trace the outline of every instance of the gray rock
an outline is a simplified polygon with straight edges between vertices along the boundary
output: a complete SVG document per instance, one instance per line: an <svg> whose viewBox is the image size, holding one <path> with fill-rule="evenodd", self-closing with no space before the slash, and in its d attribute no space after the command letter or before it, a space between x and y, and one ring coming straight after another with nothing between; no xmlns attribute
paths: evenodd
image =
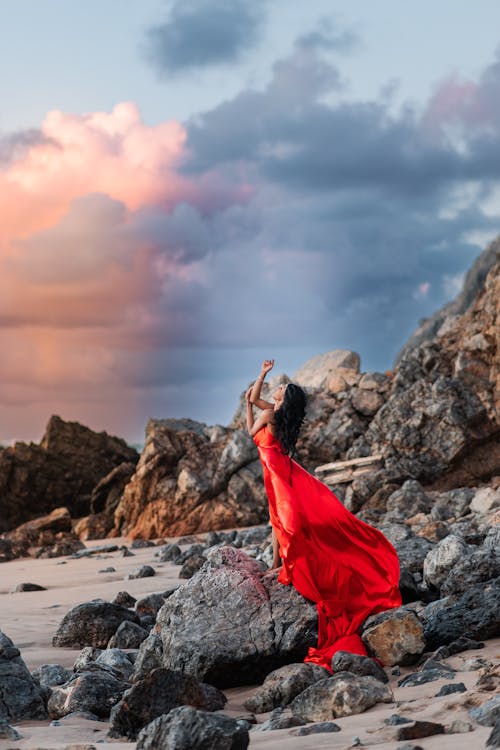
<svg viewBox="0 0 500 750"><path fill-rule="evenodd" d="M73 671L78 672L85 671L90 664L93 664L98 657L102 653L102 649L93 647L84 647L76 659L73 665Z"/></svg>
<svg viewBox="0 0 500 750"><path fill-rule="evenodd" d="M458 559L456 563L447 576L441 587L441 591L443 595L449 595L458 596L463 594L476 584L500 577L500 552L496 549L480 549L467 556L465 555Z"/></svg>
<svg viewBox="0 0 500 750"><path fill-rule="evenodd" d="M124 681L128 681L134 667L128 655L119 648L110 647L107 649L102 651L96 658L95 663L101 665L105 665L114 669Z"/></svg>
<svg viewBox="0 0 500 750"><path fill-rule="evenodd" d="M136 614L121 606L100 600L97 600L78 605L70 610L62 620L52 641L53 646L74 647L92 646L100 648L106 648L108 641L122 622L127 620L138 624L138 618Z"/></svg>
<svg viewBox="0 0 500 750"><path fill-rule="evenodd" d="M22 735L19 734L16 729L9 724L5 718L0 717L0 739L3 739L16 741L22 739Z"/></svg>
<svg viewBox="0 0 500 750"><path fill-rule="evenodd" d="M181 568L179 572L179 578L184 579L188 579L192 577L196 572L202 568L206 561L205 555L200 554L198 555L191 555L184 563Z"/></svg>
<svg viewBox="0 0 500 750"><path fill-rule="evenodd" d="M161 638L155 634L151 634L141 643L137 657L134 666L134 670L131 676L130 681L134 683L144 678L155 669L162 667L163 644Z"/></svg>
<svg viewBox="0 0 500 750"><path fill-rule="evenodd" d="M358 676L348 672L340 672L327 679L322 680L312 685L295 698L291 705L292 715L304 721L323 721L339 717L360 713L379 702L390 702L394 700L391 689L372 676Z"/></svg>
<svg viewBox="0 0 500 750"><path fill-rule="evenodd" d="M10 638L0 630L0 716L7 720L42 719L47 716L43 696L43 691L33 678L20 655L20 651L16 648Z"/></svg>
<svg viewBox="0 0 500 750"><path fill-rule="evenodd" d="M213 750L246 750L249 743L248 725L244 722L235 720L226 716L214 715L194 708L190 706L181 706L171 710L168 714L160 716L142 729L137 740L137 750Z"/></svg>
<svg viewBox="0 0 500 750"><path fill-rule="evenodd" d="M140 645L149 635L148 631L136 623L128 621L123 621L117 629L115 634L111 637L108 643L108 648L128 649L129 648L139 648Z"/></svg>
<svg viewBox="0 0 500 750"><path fill-rule="evenodd" d="M42 586L38 584L26 582L27 583L21 583L16 586L13 593L20 592L27 592L47 590L46 587Z"/></svg>
<svg viewBox="0 0 500 750"><path fill-rule="evenodd" d="M319 722L312 725L299 727L290 733L296 736L306 736L312 734L319 734L336 732L341 731L341 728L335 723L331 721L327 721L323 722Z"/></svg>
<svg viewBox="0 0 500 750"><path fill-rule="evenodd" d="M254 727L252 731L264 732L291 728L292 727L302 726L304 722L298 718L288 713L285 713L283 707L278 707L271 711L269 718L261 724Z"/></svg>
<svg viewBox="0 0 500 750"><path fill-rule="evenodd" d="M109 733L111 737L127 736L131 739L135 739L142 728L158 717L181 705L188 705L211 711L223 708L226 702L225 695L212 686L198 682L195 678L177 671L161 668L153 671L145 678L137 682L125 692L122 700L112 709Z"/></svg>
<svg viewBox="0 0 500 750"><path fill-rule="evenodd" d="M306 663L284 665L266 676L263 684L244 704L248 710L258 714L273 710L274 708L286 706L300 693L315 682L330 676L328 671L318 665Z"/></svg>
<svg viewBox="0 0 500 750"><path fill-rule="evenodd" d="M500 577L487 583L475 585L452 604L429 616L424 615L424 635L428 649L434 649L440 646L450 643L463 636L476 639L485 639L499 636L500 610Z"/></svg>
<svg viewBox="0 0 500 750"><path fill-rule="evenodd" d="M410 725L398 727L395 733L395 738L397 741L406 740L418 739L439 734L443 734L445 731L444 726L438 723L426 721L415 721Z"/></svg>
<svg viewBox="0 0 500 750"><path fill-rule="evenodd" d="M143 597L136 602L135 609L136 613L141 617L146 615L150 615L156 618L156 615L163 605L167 597L163 594L154 593L147 596Z"/></svg>
<svg viewBox="0 0 500 750"><path fill-rule="evenodd" d="M61 686L57 686L52 692L48 702L48 711L51 718L60 718L74 711L88 711L101 718L108 718L111 707L119 701L127 686L125 682L119 680L107 673L100 671L86 672L75 674L71 680Z"/></svg>
<svg viewBox="0 0 500 750"><path fill-rule="evenodd" d="M386 684L389 680L384 670L374 659L345 651L338 651L333 655L331 667L334 673L341 671L347 671L362 676L372 676Z"/></svg>
<svg viewBox="0 0 500 750"><path fill-rule="evenodd" d="M43 664L32 672L32 677L44 686L51 686L64 684L71 678L72 672L60 665L56 664Z"/></svg>
<svg viewBox="0 0 500 750"><path fill-rule="evenodd" d="M151 577L155 575L155 571L153 567L148 565L144 565L136 568L130 573L126 576L126 580L138 579L140 578Z"/></svg>
<svg viewBox="0 0 500 750"><path fill-rule="evenodd" d="M380 613L369 617L362 626L362 638L370 653L379 658L385 666L391 666L396 664L405 665L413 663L417 660L419 655L424 651L426 645L422 623L413 611L404 606Z"/></svg>
<svg viewBox="0 0 500 750"><path fill-rule="evenodd" d="M176 562L181 554L181 550L179 546L175 543L171 543L161 548L157 554L160 562L165 562L169 561Z"/></svg>
<svg viewBox="0 0 500 750"><path fill-rule="evenodd" d="M243 552L231 547L222 547L209 552L206 565L168 599L158 614L155 632L161 636L163 644L163 663L165 667L180 670L220 687L259 683L269 672L286 663L303 660L309 647L317 643L317 607L299 595L293 587L278 583L276 574L261 576L262 566Z"/></svg>
<svg viewBox="0 0 500 750"><path fill-rule="evenodd" d="M136 599L126 591L119 591L112 601L113 604L116 604L126 608L133 608L136 602Z"/></svg>
<svg viewBox="0 0 500 750"><path fill-rule="evenodd" d="M450 534L443 539L429 552L424 561L423 572L425 581L439 588L443 583L455 564L470 553L469 547L460 537Z"/></svg>
<svg viewBox="0 0 500 750"><path fill-rule="evenodd" d="M489 726L493 726L496 722L500 720L500 694L488 700L480 706L469 710L469 714L473 720L482 725Z"/></svg>
<svg viewBox="0 0 500 750"><path fill-rule="evenodd" d="M438 693L436 693L435 697L440 697L449 695L455 693L459 693L466 692L466 686L461 682L459 683L449 683L442 686Z"/></svg>
<svg viewBox="0 0 500 750"><path fill-rule="evenodd" d="M418 672L412 673L398 681L398 686L403 687L411 687L423 684L444 678L448 678L450 674L448 671L436 668L432 669L429 669Z"/></svg>
<svg viewBox="0 0 500 750"><path fill-rule="evenodd" d="M498 719L493 726L493 728L487 739L486 743L486 747L491 748L500 748L500 719Z"/></svg>

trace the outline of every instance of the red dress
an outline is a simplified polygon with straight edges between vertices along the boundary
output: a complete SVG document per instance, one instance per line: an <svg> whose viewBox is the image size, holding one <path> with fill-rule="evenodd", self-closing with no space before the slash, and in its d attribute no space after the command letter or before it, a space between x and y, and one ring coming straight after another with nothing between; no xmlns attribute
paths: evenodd
<svg viewBox="0 0 500 750"><path fill-rule="evenodd" d="M396 550L383 534L351 513L328 487L284 453L280 442L265 425L254 437L263 469L264 482L269 502L270 520L278 540L282 565L278 580L284 584L292 584L301 595L317 603L318 617L318 646L310 648L304 661L317 663L331 671L331 660L334 653L341 650L367 655L366 649L358 633L360 626L369 615L400 606L402 602L399 587L400 567Z"/></svg>

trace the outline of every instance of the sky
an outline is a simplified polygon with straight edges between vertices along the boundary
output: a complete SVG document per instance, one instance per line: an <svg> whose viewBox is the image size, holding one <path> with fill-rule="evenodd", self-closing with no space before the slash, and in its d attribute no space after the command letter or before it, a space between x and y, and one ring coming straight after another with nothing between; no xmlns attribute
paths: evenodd
<svg viewBox="0 0 500 750"><path fill-rule="evenodd" d="M142 444L147 418L188 417L215 425L230 422L241 394L257 376L263 359L275 358L274 374L292 375L310 357L335 349L351 349L360 354L362 371L386 371L421 319L429 316L459 292L466 270L500 230L500 7L496 0L421 2L414 6L396 0L308 0L86 0L0 0L0 441L40 441L51 413Z"/></svg>

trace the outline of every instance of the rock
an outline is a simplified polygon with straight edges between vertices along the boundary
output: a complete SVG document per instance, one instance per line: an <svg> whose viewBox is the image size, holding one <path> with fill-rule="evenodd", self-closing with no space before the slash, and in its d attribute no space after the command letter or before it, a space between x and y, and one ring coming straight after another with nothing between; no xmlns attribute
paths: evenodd
<svg viewBox="0 0 500 750"><path fill-rule="evenodd" d="M160 550L159 554L159 558L160 562L164 562L171 561L176 562L177 558L181 555L181 549L177 544L173 543L165 546Z"/></svg>
<svg viewBox="0 0 500 750"><path fill-rule="evenodd" d="M98 570L98 573L111 573L116 572L116 569L112 566L111 566L106 567L106 568Z"/></svg>
<svg viewBox="0 0 500 750"><path fill-rule="evenodd" d="M385 672L379 664L374 659L345 651L337 651L333 656L331 665L334 673L341 671L348 671L354 674L362 676L373 676L384 684L389 681Z"/></svg>
<svg viewBox="0 0 500 750"><path fill-rule="evenodd" d="M126 608L133 608L137 600L131 595L125 591L119 591L112 601L113 604L116 604Z"/></svg>
<svg viewBox="0 0 500 750"><path fill-rule="evenodd" d="M136 538L132 540L131 547L134 549L148 548L156 546L155 545L153 541L143 538Z"/></svg>
<svg viewBox="0 0 500 750"><path fill-rule="evenodd" d="M22 739L22 735L19 734L4 718L0 717L0 739L9 739L15 741Z"/></svg>
<svg viewBox="0 0 500 750"><path fill-rule="evenodd" d="M71 556L75 559L88 558L86 557L105 555L118 551L119 547L115 544L109 544L101 546L81 549L81 550L76 552Z"/></svg>
<svg viewBox="0 0 500 750"><path fill-rule="evenodd" d="M459 596L470 590L474 585L500 577L500 552L496 549L491 549L480 549L458 560L447 576L441 587L441 591L444 596L448 595Z"/></svg>
<svg viewBox="0 0 500 750"><path fill-rule="evenodd" d="M468 555L470 551L467 544L460 538L452 534L450 534L443 539L429 552L424 561L423 572L425 580L429 583L438 587L445 581L456 562Z"/></svg>
<svg viewBox="0 0 500 750"><path fill-rule="evenodd" d="M352 405L357 411L366 416L373 416L384 403L385 401L384 397L375 391L365 389L361 388L353 388L350 395Z"/></svg>
<svg viewBox="0 0 500 750"><path fill-rule="evenodd" d="M495 723L492 730L487 739L486 743L486 747L493 748L500 748L500 718Z"/></svg>
<svg viewBox="0 0 500 750"><path fill-rule="evenodd" d="M52 641L53 646L74 647L93 646L99 648L106 648L108 641L123 621L128 621L138 624L138 618L135 613L119 605L109 603L102 600L97 600L78 605L70 610L63 618Z"/></svg>
<svg viewBox="0 0 500 750"><path fill-rule="evenodd" d="M397 725L410 723L414 720L400 716L397 714L392 714L388 719L384 719L384 723L389 726L397 726Z"/></svg>
<svg viewBox="0 0 500 750"><path fill-rule="evenodd" d="M461 671L475 671L488 666L492 663L484 659L475 657L474 658L468 659L462 664Z"/></svg>
<svg viewBox="0 0 500 750"><path fill-rule="evenodd" d="M112 668L118 674L121 680L128 681L133 671L134 666L128 655L119 648L109 647L107 649L102 651L96 658L95 663L99 665L104 665Z"/></svg>
<svg viewBox="0 0 500 750"><path fill-rule="evenodd" d="M72 672L58 664L43 664L32 672L32 677L43 686L48 686L61 685L67 682L72 677Z"/></svg>
<svg viewBox="0 0 500 750"><path fill-rule="evenodd" d="M261 724L254 727L254 731L264 732L291 728L303 725L305 723L293 715L286 714L286 716L282 707L278 707L271 711L269 718Z"/></svg>
<svg viewBox="0 0 500 750"><path fill-rule="evenodd" d="M438 693L436 693L435 697L440 697L449 695L455 693L459 693L466 692L466 688L463 682L458 683L449 683L442 686Z"/></svg>
<svg viewBox="0 0 500 750"><path fill-rule="evenodd" d="M181 568L179 572L179 578L186 579L190 578L205 564L206 560L205 555L199 554L201 555L193 555L188 558L184 563Z"/></svg>
<svg viewBox="0 0 500 750"><path fill-rule="evenodd" d="M125 488L122 498L115 512L114 534L146 538L183 534L233 526L252 525L266 520L268 511L260 463L256 446L246 429L225 429L212 441L208 425L190 420L149 420L146 428L146 443L135 473Z"/></svg>
<svg viewBox="0 0 500 750"><path fill-rule="evenodd" d="M496 722L500 720L500 694L488 700L480 706L469 710L469 714L473 720L482 725L487 726L493 726Z"/></svg>
<svg viewBox="0 0 500 750"><path fill-rule="evenodd" d="M434 547L434 543L425 538L414 536L409 537L411 538L395 542L394 545L397 551L400 565L412 573L421 573L425 558Z"/></svg>
<svg viewBox="0 0 500 750"><path fill-rule="evenodd" d="M500 691L500 663L493 664L488 662L481 670L480 675L476 683L477 689L489 692Z"/></svg>
<svg viewBox="0 0 500 750"><path fill-rule="evenodd" d="M292 661L302 661L309 647L317 642L317 607L299 595L295 589L278 583L276 574L261 577L262 566L240 550L227 546L209 551L206 565L170 596L159 612L154 630L163 640L163 666L183 671L220 687L258 683L272 670Z"/></svg>
<svg viewBox="0 0 500 750"><path fill-rule="evenodd" d="M451 722L448 731L450 733L461 733L470 732L474 730L473 725L469 722L460 719L456 719Z"/></svg>
<svg viewBox="0 0 500 750"><path fill-rule="evenodd" d="M13 593L20 592L25 592L38 591L47 590L46 587L36 584L27 582L25 583L21 583L16 586Z"/></svg>
<svg viewBox="0 0 500 750"><path fill-rule="evenodd" d="M304 387L313 388L325 388L330 377L339 368L349 369L359 373L360 363L359 355L355 352L347 350L334 350L323 354L317 355L310 359L296 371L293 377L293 382Z"/></svg>
<svg viewBox="0 0 500 750"><path fill-rule="evenodd" d="M142 729L137 739L137 750L157 750L161 748L174 748L178 750L246 750L249 743L249 734L246 722L241 722L225 716L213 715L204 711L198 710L190 706L181 706L171 710L167 715L160 716Z"/></svg>
<svg viewBox="0 0 500 750"><path fill-rule="evenodd" d="M68 509L72 516L79 517L89 512L91 493L97 483L115 467L125 461L135 464L138 458L138 453L122 439L110 436L105 432L97 433L76 422L65 422L57 416L51 416L40 444L17 442L12 446L0 449L0 495L2 499L2 516L0 520L0 531L7 531L42 514L64 505L71 499Z"/></svg>
<svg viewBox="0 0 500 750"><path fill-rule="evenodd" d="M449 677L450 673L446 670L435 668L412 673L398 681L398 686L403 687L411 687L423 684L440 679Z"/></svg>
<svg viewBox="0 0 500 750"><path fill-rule="evenodd" d="M414 612L404 607L389 610L369 617L362 626L362 639L371 653L382 661L385 666L391 666L396 664L405 665L414 663L425 648L426 644L423 627L421 622Z"/></svg>
<svg viewBox="0 0 500 750"><path fill-rule="evenodd" d="M98 657L102 653L102 649L98 648L90 647L84 647L76 659L73 665L73 671L76 672L86 671L91 664L93 664Z"/></svg>
<svg viewBox="0 0 500 750"><path fill-rule="evenodd" d="M126 683L103 671L94 671L92 672L84 672L76 674L66 683L53 689L48 702L48 710L50 718L59 718L75 711L88 711L101 718L108 718L111 707L117 703L127 687Z"/></svg>
<svg viewBox="0 0 500 750"><path fill-rule="evenodd" d="M139 648L140 645L149 635L148 631L136 623L128 621L123 621L117 629L115 634L111 637L108 643L108 648L129 649Z"/></svg>
<svg viewBox="0 0 500 750"><path fill-rule="evenodd" d="M321 680L310 686L292 701L291 705L292 715L304 721L324 721L334 718L360 713L379 702L390 702L394 699L391 689L372 676L358 676L348 672L340 672L327 679Z"/></svg>
<svg viewBox="0 0 500 750"><path fill-rule="evenodd" d="M129 580L143 578L147 577L151 577L155 575L155 570L151 566L147 565L143 565L136 568L130 573L125 578Z"/></svg>
<svg viewBox="0 0 500 750"><path fill-rule="evenodd" d="M246 709L258 714L273 710L274 708L287 705L300 693L315 682L329 676L328 671L318 665L307 663L291 664L281 667L267 675L262 686L244 703Z"/></svg>
<svg viewBox="0 0 500 750"><path fill-rule="evenodd" d="M428 649L434 649L441 645L447 644L463 636L470 638L481 639L496 637L498 633L498 623L500 619L500 577L489 582L475 585L455 601L439 611L429 614L424 610L422 617L424 624L424 636Z"/></svg>
<svg viewBox="0 0 500 750"><path fill-rule="evenodd" d="M114 512L120 501L125 487L135 471L137 459L133 461L125 461L116 466L97 483L92 492L90 499L90 506L91 514L81 520L75 527L75 532L81 540L106 538L112 530L114 525Z"/></svg>
<svg viewBox="0 0 500 750"><path fill-rule="evenodd" d="M328 733L341 731L341 728L335 723L331 721L326 721L324 722L319 722L312 725L299 727L290 733L296 736L306 736L311 734Z"/></svg>
<svg viewBox="0 0 500 750"><path fill-rule="evenodd" d="M406 740L418 739L438 734L443 734L445 730L442 724L426 721L415 721L410 725L398 727L395 733L395 738L397 741Z"/></svg>
<svg viewBox="0 0 500 750"><path fill-rule="evenodd" d="M198 708L212 710L222 709L227 701L224 694L209 685L199 682L194 678L177 671L161 668L153 671L145 678L137 682L127 690L119 704L113 709L109 733L111 737L127 736L131 739L135 739L139 730L158 717L181 705L188 705Z"/></svg>
<svg viewBox="0 0 500 750"><path fill-rule="evenodd" d="M0 717L9 720L44 719L47 715L43 698L44 693L29 672L18 650L10 639L0 630Z"/></svg>
<svg viewBox="0 0 500 750"><path fill-rule="evenodd" d="M154 593L142 598L136 602L135 609L136 612L139 616L150 615L156 618L156 615L163 605L167 597L162 594L158 594Z"/></svg>
<svg viewBox="0 0 500 750"><path fill-rule="evenodd" d="M129 682L134 683L145 678L150 673L155 669L162 667L162 663L163 645L160 637L152 633L141 643L137 657L134 666L134 670Z"/></svg>
<svg viewBox="0 0 500 750"><path fill-rule="evenodd" d="M485 487L479 489L475 494L470 504L470 510L479 513L487 513L496 508L500 507L500 489L494 489L490 487Z"/></svg>

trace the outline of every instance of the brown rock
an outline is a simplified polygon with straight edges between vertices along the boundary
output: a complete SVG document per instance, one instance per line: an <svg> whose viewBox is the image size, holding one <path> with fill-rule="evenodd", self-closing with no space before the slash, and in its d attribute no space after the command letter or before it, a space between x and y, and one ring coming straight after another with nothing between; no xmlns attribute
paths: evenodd
<svg viewBox="0 0 500 750"><path fill-rule="evenodd" d="M135 463L138 457L138 453L123 440L109 435L105 431L97 433L76 422L66 422L57 416L51 416L40 444L19 442L12 446L0 449L0 495L2 499L2 513L0 519L0 532L9 530L26 521L65 505L74 518L90 512L90 500L92 491L99 481L118 465L125 461Z"/></svg>
<svg viewBox="0 0 500 750"><path fill-rule="evenodd" d="M133 537L151 538L184 534L243 525L252 525L267 520L268 508L256 446L246 431L222 428L216 433L202 423L191 420L186 429L185 420L149 420L146 431L146 443L135 473L127 485L115 513L114 534L127 534Z"/></svg>
<svg viewBox="0 0 500 750"><path fill-rule="evenodd" d="M380 659L385 666L391 666L397 664L403 665L414 663L425 648L425 642L423 634L423 626L419 619L413 611L402 607L368 617L363 627L362 638L371 654Z"/></svg>

